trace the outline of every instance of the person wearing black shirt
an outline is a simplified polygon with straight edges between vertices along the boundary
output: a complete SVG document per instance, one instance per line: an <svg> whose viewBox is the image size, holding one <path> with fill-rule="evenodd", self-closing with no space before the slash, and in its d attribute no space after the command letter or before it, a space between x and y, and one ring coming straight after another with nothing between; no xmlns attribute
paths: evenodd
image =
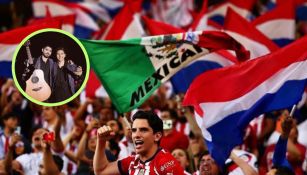
<svg viewBox="0 0 307 175"><path fill-rule="evenodd" d="M64 49L65 48L58 48L56 54L57 59L56 72L54 87L51 99L52 102L58 102L63 101L67 99L73 95L76 91L76 80L80 78L82 74L82 67L76 65L70 60L66 60L66 53Z"/></svg>

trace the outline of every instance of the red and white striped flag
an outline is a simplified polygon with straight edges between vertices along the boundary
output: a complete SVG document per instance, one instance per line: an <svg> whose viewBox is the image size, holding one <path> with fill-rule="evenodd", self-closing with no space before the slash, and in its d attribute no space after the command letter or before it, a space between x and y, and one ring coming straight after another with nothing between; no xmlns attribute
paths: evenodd
<svg viewBox="0 0 307 175"><path fill-rule="evenodd" d="M278 45L282 47L294 41L295 37L296 26L295 21L295 6L293 0L284 0L279 3L278 3L277 7L270 11L260 16L253 21L252 22L253 25L265 35L272 40Z"/></svg>
<svg viewBox="0 0 307 175"><path fill-rule="evenodd" d="M44 23L49 23L51 21L57 21L61 23L61 29L68 32L72 34L74 33L74 28L76 16L73 14L71 15L58 16L54 17L46 15L46 17L41 19L34 19L30 21L29 25L36 25ZM48 14L48 11L47 12Z"/></svg>
<svg viewBox="0 0 307 175"><path fill-rule="evenodd" d="M225 25L224 25L226 33L227 33L234 38L243 45L251 52L251 58L256 58L269 53L277 50L278 48L279 47L268 38L254 27L252 24L247 21L234 11L232 9L228 9L228 12L225 21Z"/></svg>
<svg viewBox="0 0 307 175"><path fill-rule="evenodd" d="M137 1L139 2L133 2L127 3L115 17L111 22L106 29L102 29L106 31L105 32L102 36L97 37L96 39L111 40L119 40L124 39L141 37L145 35L145 32L140 21L140 16L139 12L141 8L141 1ZM85 87L86 95L87 97L102 96L106 95L105 91L103 87L94 72L91 69L90 73L86 88Z"/></svg>
<svg viewBox="0 0 307 175"><path fill-rule="evenodd" d="M307 36L277 51L259 58L245 62L241 64L206 72L196 78L188 89L184 99L183 104L193 106L197 113L196 119L199 126L202 130L208 146L209 151L215 160L219 165L223 166L231 151L235 146L242 143L246 127L252 119L264 113L286 108L290 107L297 103L301 98L307 82L307 71L305 70L307 65ZM227 87L222 89L221 87Z"/></svg>
<svg viewBox="0 0 307 175"><path fill-rule="evenodd" d="M230 8L239 14L244 18L247 19L251 18L252 14L251 15L251 10L254 5L256 1L256 0L243 1L241 0L229 0L217 6L216 6L209 10L208 15L209 19L210 19L222 25L224 24L224 20L227 12L227 9Z"/></svg>
<svg viewBox="0 0 307 175"><path fill-rule="evenodd" d="M16 29L1 33L0 36L0 68L1 66L0 73L0 77L12 77L11 68L11 64L13 57L14 52L18 45L25 37L34 32L41 29L48 28L60 28L61 24L57 21L53 21L49 23L45 23L38 25L33 25L17 28Z"/></svg>

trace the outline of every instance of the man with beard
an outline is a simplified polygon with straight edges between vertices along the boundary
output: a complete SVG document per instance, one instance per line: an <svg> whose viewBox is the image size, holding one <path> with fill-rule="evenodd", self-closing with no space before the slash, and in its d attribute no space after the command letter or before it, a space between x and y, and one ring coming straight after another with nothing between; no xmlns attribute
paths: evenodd
<svg viewBox="0 0 307 175"><path fill-rule="evenodd" d="M132 155L128 157L118 161L110 163L107 159L105 153L106 141L111 137L115 135L110 126L104 126L98 129L97 136L97 144L95 153L94 158L94 170L96 175L111 174L119 174L142 175L146 174L151 175L157 174L164 175L183 175L184 173L183 169L180 165L178 161L168 152L159 147L160 140L163 134L163 123L161 119L153 112L149 111L139 111L134 114L132 121L132 139L135 146L135 151L136 155Z"/></svg>
<svg viewBox="0 0 307 175"><path fill-rule="evenodd" d="M33 72L33 70L38 69L42 70L44 74L44 79L51 89L53 89L55 74L55 69L56 63L50 57L52 53L52 47L48 45L47 45L42 48L42 55L32 61L29 59L25 60L26 68L23 74L22 75L22 79L23 81L27 81L29 79ZM48 99L44 102L48 102L49 99Z"/></svg>

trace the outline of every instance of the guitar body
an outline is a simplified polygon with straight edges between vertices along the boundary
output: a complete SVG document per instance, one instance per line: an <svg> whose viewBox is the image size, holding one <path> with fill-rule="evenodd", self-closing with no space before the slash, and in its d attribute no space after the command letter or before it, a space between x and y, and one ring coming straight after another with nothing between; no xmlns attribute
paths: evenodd
<svg viewBox="0 0 307 175"><path fill-rule="evenodd" d="M30 78L26 81L26 93L33 98L39 101L45 101L50 97L51 93L51 89L49 85L47 83L44 78L44 73L43 71L39 69L35 69L32 74Z"/></svg>

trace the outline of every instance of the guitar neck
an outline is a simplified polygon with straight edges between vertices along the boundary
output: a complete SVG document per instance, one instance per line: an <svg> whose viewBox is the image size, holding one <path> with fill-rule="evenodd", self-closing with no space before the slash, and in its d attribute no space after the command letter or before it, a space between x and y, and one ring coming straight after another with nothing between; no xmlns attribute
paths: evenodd
<svg viewBox="0 0 307 175"><path fill-rule="evenodd" d="M33 59L31 54L30 47L28 46L26 46L26 50L29 64L33 64Z"/></svg>

